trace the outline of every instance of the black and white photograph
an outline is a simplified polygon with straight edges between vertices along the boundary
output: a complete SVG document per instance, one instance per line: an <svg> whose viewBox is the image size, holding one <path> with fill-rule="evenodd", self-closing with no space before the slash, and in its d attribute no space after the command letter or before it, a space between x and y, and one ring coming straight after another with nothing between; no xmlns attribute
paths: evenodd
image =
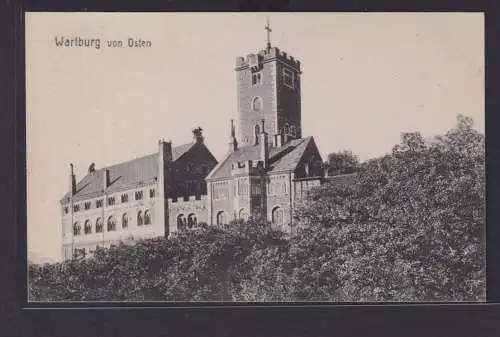
<svg viewBox="0 0 500 337"><path fill-rule="evenodd" d="M485 91L484 14L463 12L447 13L277 13L155 13L29 12L25 13L27 234L27 298L30 303L80 302L243 303L453 303L486 302Z"/></svg>

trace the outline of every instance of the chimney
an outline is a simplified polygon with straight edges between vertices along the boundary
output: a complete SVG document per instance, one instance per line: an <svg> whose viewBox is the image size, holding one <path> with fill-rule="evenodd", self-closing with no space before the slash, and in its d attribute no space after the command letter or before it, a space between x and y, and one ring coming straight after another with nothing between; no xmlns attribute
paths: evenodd
<svg viewBox="0 0 500 337"><path fill-rule="evenodd" d="M198 143L203 144L204 142L204 138L202 134L203 129L200 126L192 131L193 133L193 138L195 143Z"/></svg>
<svg viewBox="0 0 500 337"><path fill-rule="evenodd" d="M282 142L282 136L281 134L277 134L275 135L274 136L274 146L277 147L281 147L283 145Z"/></svg>
<svg viewBox="0 0 500 337"><path fill-rule="evenodd" d="M103 187L105 191L109 186L110 184L110 174L109 169L105 168L104 170L103 181Z"/></svg>
<svg viewBox="0 0 500 337"><path fill-rule="evenodd" d="M74 172L73 164L71 163L69 164L70 168L70 195L73 196L76 192L76 178Z"/></svg>
<svg viewBox="0 0 500 337"><path fill-rule="evenodd" d="M238 149L238 144L235 135L234 119L231 119L231 131L230 135L229 148L232 153Z"/></svg>
<svg viewBox="0 0 500 337"><path fill-rule="evenodd" d="M269 154L268 134L265 132L264 123L264 119L262 119L261 124L260 144L261 150L261 159L263 163L264 168L268 168Z"/></svg>
<svg viewBox="0 0 500 337"><path fill-rule="evenodd" d="M162 139L160 139L158 143L159 145L159 159L164 161L165 162L170 162L172 159L172 145L171 141L167 142L166 142Z"/></svg>

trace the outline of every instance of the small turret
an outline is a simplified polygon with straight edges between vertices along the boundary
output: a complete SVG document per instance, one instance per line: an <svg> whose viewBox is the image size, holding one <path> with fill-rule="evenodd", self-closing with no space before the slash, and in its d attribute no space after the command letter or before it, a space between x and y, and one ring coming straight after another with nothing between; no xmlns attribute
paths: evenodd
<svg viewBox="0 0 500 337"><path fill-rule="evenodd" d="M229 148L232 153L238 149L238 143L236 139L235 134L234 120L232 118L231 121L231 130L230 135Z"/></svg>
<svg viewBox="0 0 500 337"><path fill-rule="evenodd" d="M76 192L76 178L74 172L74 168L72 163L69 164L70 170L70 185L69 187L70 191L70 195L73 196Z"/></svg>

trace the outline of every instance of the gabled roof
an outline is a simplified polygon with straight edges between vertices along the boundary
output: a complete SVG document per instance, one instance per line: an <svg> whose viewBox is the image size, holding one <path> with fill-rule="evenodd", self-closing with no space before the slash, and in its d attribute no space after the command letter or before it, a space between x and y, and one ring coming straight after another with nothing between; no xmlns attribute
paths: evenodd
<svg viewBox="0 0 500 337"><path fill-rule="evenodd" d="M109 173L109 178L110 184L107 191L114 192L153 181L158 178L158 153L154 153L125 162L100 169L87 174L77 183L76 192L73 197L73 201L96 197L102 195L105 170L107 169ZM172 159L174 162L180 158L192 148L196 144L192 142L172 148ZM64 195L61 201L63 203L67 202L69 197L69 192Z"/></svg>
<svg viewBox="0 0 500 337"><path fill-rule="evenodd" d="M303 156L305 151L310 143L314 141L312 137L305 137L307 138L295 139L288 142L284 145L278 148L271 148L269 151L269 168L268 172L289 171L295 170ZM261 160L261 150L260 145L247 145L227 154L225 158L212 170L206 179L208 180L215 179L219 179L231 176L232 163L249 160L256 161Z"/></svg>

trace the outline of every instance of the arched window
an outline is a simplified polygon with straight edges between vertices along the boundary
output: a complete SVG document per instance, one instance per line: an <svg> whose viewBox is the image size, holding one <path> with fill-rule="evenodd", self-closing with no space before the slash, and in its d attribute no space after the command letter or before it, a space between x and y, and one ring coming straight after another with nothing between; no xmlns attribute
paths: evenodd
<svg viewBox="0 0 500 337"><path fill-rule="evenodd" d="M291 125L290 128L290 134L292 137L296 137L296 129L294 125Z"/></svg>
<svg viewBox="0 0 500 337"><path fill-rule="evenodd" d="M73 226L73 232L74 236L80 235L81 233L81 227L79 223L77 222L75 222Z"/></svg>
<svg viewBox="0 0 500 337"><path fill-rule="evenodd" d="M195 227L196 227L197 223L197 219L195 214L189 214L187 221L188 228L191 229Z"/></svg>
<svg viewBox="0 0 500 337"><path fill-rule="evenodd" d="M103 223L101 218L98 218L96 221L96 228L95 232L98 233L104 232L103 231Z"/></svg>
<svg viewBox="0 0 500 337"><path fill-rule="evenodd" d="M283 225L283 210L279 207L275 207L272 211L272 223L276 225Z"/></svg>
<svg viewBox="0 0 500 337"><path fill-rule="evenodd" d="M124 213L122 216L122 228L127 228L128 226L128 217L127 213Z"/></svg>
<svg viewBox="0 0 500 337"><path fill-rule="evenodd" d="M221 211L217 213L217 223L218 225L222 225L226 224L227 220L226 219L226 215L224 211Z"/></svg>
<svg viewBox="0 0 500 337"><path fill-rule="evenodd" d="M259 142L260 127L257 123L254 128L254 143L256 144L260 143Z"/></svg>
<svg viewBox="0 0 500 337"><path fill-rule="evenodd" d="M116 229L116 222L114 217L113 216L109 216L107 222L107 231L115 231Z"/></svg>
<svg viewBox="0 0 500 337"><path fill-rule="evenodd" d="M89 220L86 220L84 226L84 233L87 234L91 234L92 232L92 228L91 224Z"/></svg>
<svg viewBox="0 0 500 337"><path fill-rule="evenodd" d="M246 209L242 208L239 212L239 218L245 220L243 221L247 221L249 216L249 215Z"/></svg>
<svg viewBox="0 0 500 337"><path fill-rule="evenodd" d="M262 110L263 104L262 98L260 97L254 97L252 101L252 110L254 111L258 111Z"/></svg>
<svg viewBox="0 0 500 337"><path fill-rule="evenodd" d="M179 214L177 217L177 227L179 231L185 230L187 226L186 219L184 215L185 214Z"/></svg>
<svg viewBox="0 0 500 337"><path fill-rule="evenodd" d="M151 216L149 210L146 210L144 213L144 224L147 225L151 224Z"/></svg>
<svg viewBox="0 0 500 337"><path fill-rule="evenodd" d="M144 222L143 219L142 211L139 211L137 215L137 224L138 226L142 226Z"/></svg>
<svg viewBox="0 0 500 337"><path fill-rule="evenodd" d="M289 126L290 125L286 124L284 126L284 133L285 135L289 135L290 133Z"/></svg>

